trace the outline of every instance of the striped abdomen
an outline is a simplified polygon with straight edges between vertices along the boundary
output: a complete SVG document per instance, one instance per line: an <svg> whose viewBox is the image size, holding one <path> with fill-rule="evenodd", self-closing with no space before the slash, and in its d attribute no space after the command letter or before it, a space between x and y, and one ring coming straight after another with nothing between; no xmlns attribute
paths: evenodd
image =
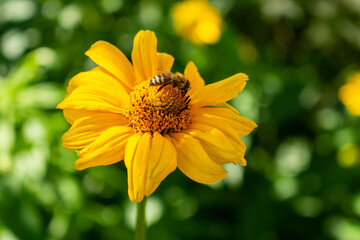
<svg viewBox="0 0 360 240"><path fill-rule="evenodd" d="M166 85L172 82L174 77L170 74L166 74L165 73L157 75L156 76L152 78L150 82L150 86L153 86ZM176 76L174 73L173 76L174 74L176 78Z"/></svg>

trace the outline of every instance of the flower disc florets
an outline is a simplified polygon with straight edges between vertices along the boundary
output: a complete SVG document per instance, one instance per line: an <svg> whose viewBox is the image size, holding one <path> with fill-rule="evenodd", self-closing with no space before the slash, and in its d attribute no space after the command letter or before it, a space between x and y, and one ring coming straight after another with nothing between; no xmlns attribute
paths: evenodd
<svg viewBox="0 0 360 240"><path fill-rule="evenodd" d="M150 82L146 81L136 86L133 92L130 93L130 105L128 113L125 115L136 132L159 132L162 134L172 132L179 132L187 128L191 121L191 109L189 103L188 96L182 94L177 87L174 87L170 84L165 86L160 90L161 86L150 86Z"/></svg>

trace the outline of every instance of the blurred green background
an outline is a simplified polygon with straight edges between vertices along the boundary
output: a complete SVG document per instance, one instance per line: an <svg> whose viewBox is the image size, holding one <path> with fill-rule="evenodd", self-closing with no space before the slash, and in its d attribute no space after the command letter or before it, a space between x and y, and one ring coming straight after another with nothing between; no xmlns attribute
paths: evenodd
<svg viewBox="0 0 360 240"><path fill-rule="evenodd" d="M223 23L221 41L212 45L196 45L175 33L170 9L176 1L79 0L75 1L45 0L0 0L0 240L67 239L133 239L134 205L127 198L126 168L123 163L80 171L75 170L72 165L77 157L74 151L64 149L61 144L61 136L70 126L55 107L63 98L68 80L77 73L90 69L95 66L83 53L97 40L105 40L117 46L130 58L134 35L141 29L151 29L157 34L159 51L170 53L175 57L174 71L182 72L188 61L194 61L207 83L215 82L239 72L248 73L250 80L244 91L230 103L244 116L257 122L259 126L254 133L244 139L248 147L246 157L249 163L246 168L231 165L225 166L229 173L226 179L213 185L204 185L193 182L178 170L168 176L148 201L148 239L244 239L249 240L315 239L360 240L360 200L359 117L351 116L337 98L338 90L348 75L359 68L360 56L360 0L215 0L210 2L222 13Z"/></svg>

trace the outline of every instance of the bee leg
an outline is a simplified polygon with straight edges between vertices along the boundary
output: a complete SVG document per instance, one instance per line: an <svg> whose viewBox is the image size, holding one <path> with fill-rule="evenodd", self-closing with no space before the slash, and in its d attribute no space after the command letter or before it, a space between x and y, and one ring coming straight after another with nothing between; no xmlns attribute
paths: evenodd
<svg viewBox="0 0 360 240"><path fill-rule="evenodd" d="M187 96L186 96L185 100L185 104L188 105L191 100L189 95Z"/></svg>
<svg viewBox="0 0 360 240"><path fill-rule="evenodd" d="M169 84L171 83L167 83L162 85L161 85L158 90L157 92L161 91L163 88Z"/></svg>
<svg viewBox="0 0 360 240"><path fill-rule="evenodd" d="M161 85L158 90L157 92L161 91L165 85Z"/></svg>
<svg viewBox="0 0 360 240"><path fill-rule="evenodd" d="M185 100L185 103L189 100L190 96L188 96L190 95L186 96L184 102Z"/></svg>

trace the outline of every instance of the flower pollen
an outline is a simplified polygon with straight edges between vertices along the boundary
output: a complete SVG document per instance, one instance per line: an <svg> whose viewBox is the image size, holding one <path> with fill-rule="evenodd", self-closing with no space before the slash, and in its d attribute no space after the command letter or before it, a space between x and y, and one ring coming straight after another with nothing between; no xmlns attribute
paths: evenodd
<svg viewBox="0 0 360 240"><path fill-rule="evenodd" d="M182 130L186 129L191 122L191 108L189 104L189 96L183 95L179 89L169 84L165 86L150 86L150 81L145 81L144 83L138 84L130 94L130 104L128 113L125 116L129 119L130 125L134 128L136 132L159 132L162 134L173 132L179 132Z"/></svg>

